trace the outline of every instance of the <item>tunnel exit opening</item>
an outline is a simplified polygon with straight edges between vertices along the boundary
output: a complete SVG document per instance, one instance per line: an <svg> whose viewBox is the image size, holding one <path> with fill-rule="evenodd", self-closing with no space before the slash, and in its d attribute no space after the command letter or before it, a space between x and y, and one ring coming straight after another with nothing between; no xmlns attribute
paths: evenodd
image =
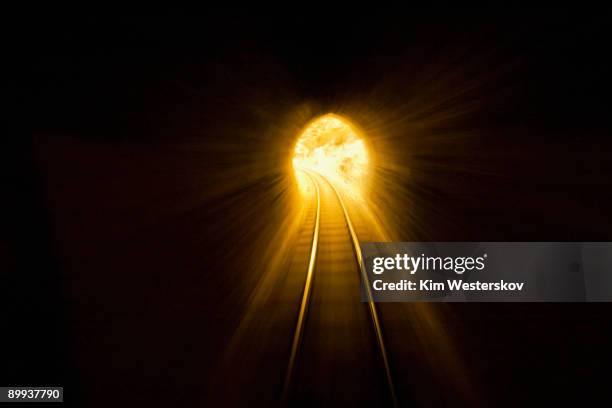
<svg viewBox="0 0 612 408"><path fill-rule="evenodd" d="M366 180L369 161L367 149L363 139L354 125L344 118L330 113L319 117L308 123L301 132L296 143L292 163L298 182L301 178L300 169L305 169L314 171L325 177L331 182L354 196L360 196L363 192L363 188Z"/></svg>

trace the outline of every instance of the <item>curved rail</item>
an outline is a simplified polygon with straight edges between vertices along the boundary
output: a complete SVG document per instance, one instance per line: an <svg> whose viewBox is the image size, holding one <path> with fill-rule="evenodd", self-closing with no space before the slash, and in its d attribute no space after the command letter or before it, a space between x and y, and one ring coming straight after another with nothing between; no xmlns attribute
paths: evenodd
<svg viewBox="0 0 612 408"><path fill-rule="evenodd" d="M283 390L282 401L286 403L288 399L297 357L304 330L305 320L311 293L314 269L316 263L320 224L320 190L317 178L323 179L333 190L341 206L346 224L350 234L353 249L361 277L363 279L370 313L385 372L387 382L393 406L397 406L396 396L380 322L375 304L373 300L357 235L341 195L333 184L324 176L311 170L301 169L308 177L315 187L317 203L317 209L311 251L306 280L301 302L286 375Z"/></svg>
<svg viewBox="0 0 612 408"><path fill-rule="evenodd" d="M356 233L351 221L346 207L340 194L334 185L324 176L317 174L329 184L335 193L341 205L344 215L346 223L350 233L356 260L358 264L361 276L363 280L372 321L374 327L379 348L385 371L386 378L391 396L391 399L394 406L398 406L396 398L395 389L392 379L380 322L374 301L372 296L363 258Z"/></svg>
<svg viewBox="0 0 612 408"><path fill-rule="evenodd" d="M310 297L311 290L312 286L313 274L316 261L320 224L320 193L318 184L314 178L308 172L304 171L310 179L315 188L317 205L316 211L315 224L313 235L310 258L307 273L306 280L301 302L294 336L291 348L290 357L284 384L282 397L283 401L287 401L292 380L295 363L304 328L304 324Z"/></svg>

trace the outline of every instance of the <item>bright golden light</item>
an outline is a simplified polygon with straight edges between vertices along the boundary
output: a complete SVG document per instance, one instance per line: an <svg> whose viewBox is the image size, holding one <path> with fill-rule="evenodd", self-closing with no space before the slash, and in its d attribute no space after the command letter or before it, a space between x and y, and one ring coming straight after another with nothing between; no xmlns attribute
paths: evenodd
<svg viewBox="0 0 612 408"><path fill-rule="evenodd" d="M354 195L358 195L365 179L368 162L368 157L364 143L355 130L348 122L333 114L327 114L311 122L303 131L299 137L294 152L293 163L294 169L306 168L317 172L326 177L336 185L345 189Z"/></svg>

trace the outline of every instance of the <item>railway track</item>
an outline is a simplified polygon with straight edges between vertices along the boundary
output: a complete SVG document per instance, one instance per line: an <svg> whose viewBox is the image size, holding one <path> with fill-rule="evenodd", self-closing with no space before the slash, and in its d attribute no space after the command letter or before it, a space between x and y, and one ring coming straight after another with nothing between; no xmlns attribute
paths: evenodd
<svg viewBox="0 0 612 408"><path fill-rule="evenodd" d="M295 328L284 384L282 397L284 402L319 403L323 402L356 405L380 405L385 402L396 407L396 398L381 325L376 306L368 290L368 303L360 302L360 279L367 279L357 234L341 195L332 183L322 175L310 170L303 170L314 187L316 198L316 212L309 263Z"/></svg>

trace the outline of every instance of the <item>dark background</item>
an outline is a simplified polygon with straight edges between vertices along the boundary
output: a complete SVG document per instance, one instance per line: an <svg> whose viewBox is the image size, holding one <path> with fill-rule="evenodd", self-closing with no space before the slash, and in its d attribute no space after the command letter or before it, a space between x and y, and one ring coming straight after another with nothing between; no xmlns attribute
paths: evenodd
<svg viewBox="0 0 612 408"><path fill-rule="evenodd" d="M389 158L377 171L395 181L395 198L387 205L404 240L533 241L609 241L612 203L608 41L610 12L545 10L319 10L217 11L146 17L50 14L33 24L32 65L26 85L32 94L27 122L33 137L15 137L17 149L5 151L10 177L5 218L7 272L2 275L8 361L2 365L3 385L63 385L77 405L103 405L113 399L96 395L107 386L113 386L118 399L143 403L189 405L213 375L213 362L227 340L250 290L244 266L253 255L247 248L250 239L261 239L263 227L276 225L288 211L283 200L268 198L288 185L283 167L292 143L292 132L314 115L331 111L349 113L375 134L380 156ZM604 395L600 384L608 375L610 308L607 304L440 305L485 401L530 402L584 401ZM245 211L244 202L263 203Z"/></svg>

